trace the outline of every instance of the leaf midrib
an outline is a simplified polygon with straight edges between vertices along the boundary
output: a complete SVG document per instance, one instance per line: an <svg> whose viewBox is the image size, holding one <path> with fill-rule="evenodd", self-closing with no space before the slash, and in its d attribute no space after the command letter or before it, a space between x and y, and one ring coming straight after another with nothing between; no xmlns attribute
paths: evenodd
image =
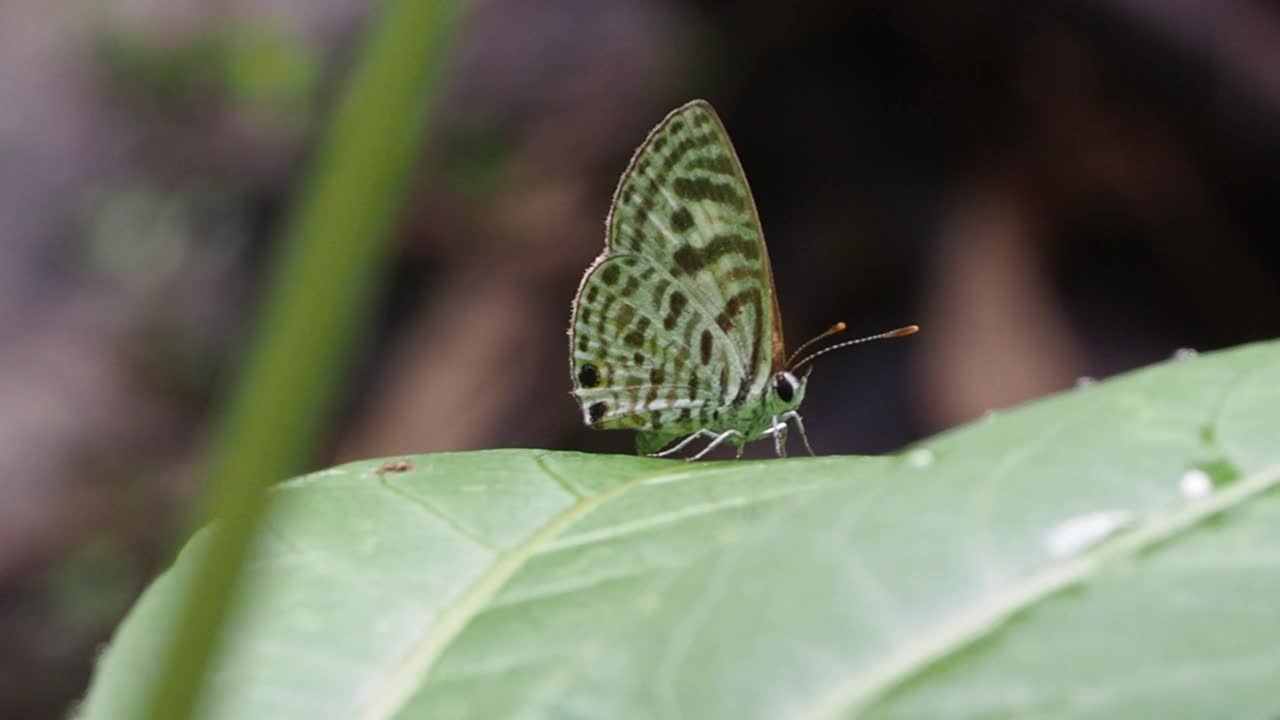
<svg viewBox="0 0 1280 720"><path fill-rule="evenodd" d="M949 618L942 624L919 634L917 641L905 645L869 670L855 672L844 683L822 697L798 717L814 720L856 717L872 704L927 670L991 634L1019 614L1091 577L1112 561L1139 553L1175 539L1221 513L1238 507L1255 497L1280 486L1280 465L1272 465L1257 471L1203 499L1186 503L1175 510L1153 515L1130 531L1122 533L1067 562L1053 566L1028 577Z"/></svg>

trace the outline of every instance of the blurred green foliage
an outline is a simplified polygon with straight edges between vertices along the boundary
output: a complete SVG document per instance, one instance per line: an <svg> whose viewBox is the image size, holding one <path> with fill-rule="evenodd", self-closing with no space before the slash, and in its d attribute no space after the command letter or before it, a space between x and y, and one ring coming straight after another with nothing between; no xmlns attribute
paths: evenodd
<svg viewBox="0 0 1280 720"><path fill-rule="evenodd" d="M190 717L197 701L256 528L266 508L265 488L301 470L320 440L377 289L392 226L417 159L428 107L439 94L448 53L463 3L392 0L370 18L363 45L330 118L292 214L256 334L215 443L205 508L219 527L180 598L179 621L160 656L164 658L147 708L151 718ZM271 43L222 41L197 44L172 59L145 54L139 75L163 97L183 97L211 80L240 97L280 97L271 90L294 88L290 80L308 75L289 71L288 52L276 53Z"/></svg>
<svg viewBox="0 0 1280 720"><path fill-rule="evenodd" d="M108 24L101 34L98 51L112 85L151 111L164 112L211 100L223 100L254 111L271 121L294 125L306 119L320 76L320 58L301 38L281 27L270 24L228 24L215 26L195 36L177 41L163 40L119 24Z"/></svg>

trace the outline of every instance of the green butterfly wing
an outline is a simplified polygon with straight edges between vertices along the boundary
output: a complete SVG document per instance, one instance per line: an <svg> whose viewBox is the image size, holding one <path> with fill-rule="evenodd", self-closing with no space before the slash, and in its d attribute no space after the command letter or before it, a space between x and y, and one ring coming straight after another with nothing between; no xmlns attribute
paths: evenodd
<svg viewBox="0 0 1280 720"><path fill-rule="evenodd" d="M732 427L735 411L759 399L773 370L782 366L781 329L763 235L749 187L723 125L709 104L699 99L674 110L650 134L633 157L617 188L609 217L606 250L586 272L574 303L570 332L574 393L588 425L599 428L630 428L648 431L636 439L642 450L704 428Z"/></svg>

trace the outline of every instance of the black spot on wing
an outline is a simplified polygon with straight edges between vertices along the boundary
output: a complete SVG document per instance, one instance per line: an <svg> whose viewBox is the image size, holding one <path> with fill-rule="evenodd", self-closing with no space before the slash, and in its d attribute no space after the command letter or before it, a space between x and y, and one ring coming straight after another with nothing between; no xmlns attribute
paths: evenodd
<svg viewBox="0 0 1280 720"><path fill-rule="evenodd" d="M665 157L659 171L659 178L663 180L670 175L671 171L687 157L691 151L715 145L722 142L714 132L684 136ZM693 167L698 158L696 157L685 163L685 167Z"/></svg>
<svg viewBox="0 0 1280 720"><path fill-rule="evenodd" d="M720 393L720 406L722 407L726 405L728 401L727 395L729 384L728 366L722 365L720 369L719 385ZM713 414L718 418L719 414L718 408Z"/></svg>
<svg viewBox="0 0 1280 720"><path fill-rule="evenodd" d="M732 296L726 301L723 310L716 316L716 323L723 331L728 332L734 325L734 319L746 306L752 306L759 309L761 297L759 287L750 287Z"/></svg>
<svg viewBox="0 0 1280 720"><path fill-rule="evenodd" d="M745 199L730 182L718 182L707 178L697 177L678 177L672 184L672 189L679 198L693 202L706 201L729 205L740 211L745 211L747 203Z"/></svg>
<svg viewBox="0 0 1280 720"><path fill-rule="evenodd" d="M685 309L687 305L687 298L681 291L677 290L672 292L668 300L669 309L663 320L663 326L665 330L669 331L674 329Z"/></svg>
<svg viewBox="0 0 1280 720"><path fill-rule="evenodd" d="M671 227L677 232L683 233L692 227L694 223L693 217L689 210L682 206L673 212L671 218Z"/></svg>
<svg viewBox="0 0 1280 720"><path fill-rule="evenodd" d="M624 303L619 309L615 318L615 329L620 333L629 326L631 322L634 318L636 313L635 309L629 304Z"/></svg>
<svg viewBox="0 0 1280 720"><path fill-rule="evenodd" d="M619 292L622 297L627 298L633 296L639 287L640 281L635 275L629 277Z"/></svg>
<svg viewBox="0 0 1280 720"><path fill-rule="evenodd" d="M713 237L705 247L699 248L687 245L681 247L672 255L677 268L684 273L693 274L707 267L726 255L738 254L747 259L754 260L759 257L758 243L741 235L724 233Z"/></svg>
<svg viewBox="0 0 1280 720"><path fill-rule="evenodd" d="M754 326L749 334L751 345L748 363L744 377L733 400L734 405L743 401L759 375L765 328L765 323L769 321L764 314L763 297L758 287L750 287L730 297L726 302L724 308L716 317L716 323L726 334L734 327L736 318L744 308L750 307L754 309Z"/></svg>
<svg viewBox="0 0 1280 720"><path fill-rule="evenodd" d="M666 291L671 286L671 279L663 278L658 281L653 287L651 302L653 309L660 310L662 301Z"/></svg>
<svg viewBox="0 0 1280 720"><path fill-rule="evenodd" d="M685 165L685 169L698 169L718 174L732 176L736 173L732 162L728 156L718 154L709 156L701 156L690 159Z"/></svg>
<svg viewBox="0 0 1280 720"><path fill-rule="evenodd" d="M588 408L589 419L592 424L598 423L604 416L608 410L607 404L603 401L598 401L591 404Z"/></svg>

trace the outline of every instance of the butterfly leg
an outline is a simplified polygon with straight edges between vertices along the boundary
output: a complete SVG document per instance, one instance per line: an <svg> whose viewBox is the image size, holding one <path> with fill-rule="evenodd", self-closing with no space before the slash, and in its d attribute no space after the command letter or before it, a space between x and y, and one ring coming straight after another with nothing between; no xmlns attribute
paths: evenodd
<svg viewBox="0 0 1280 720"><path fill-rule="evenodd" d="M785 433L786 429L786 425L785 421L780 421L778 416L774 416L772 425L760 433L756 439L774 438L775 442L775 452L781 457L785 457L785 434L780 441L779 433Z"/></svg>
<svg viewBox="0 0 1280 720"><path fill-rule="evenodd" d="M773 437L775 446L775 452L777 457L784 458L787 456L786 449L787 425L785 419L780 422L778 416L773 416L773 425L770 431Z"/></svg>
<svg viewBox="0 0 1280 720"><path fill-rule="evenodd" d="M705 448L692 456L685 459L689 461L697 460L703 457L720 444L727 439L734 436L743 437L742 433L736 430L731 429L717 435ZM699 432L711 432L704 429Z"/></svg>
<svg viewBox="0 0 1280 720"><path fill-rule="evenodd" d="M688 446L691 443L701 437L708 437L715 438L716 434L712 431L705 428L691 434L670 448L656 453L651 453L649 457L667 457L676 453Z"/></svg>
<svg viewBox="0 0 1280 720"><path fill-rule="evenodd" d="M777 432L784 427L784 423L779 421L763 431L758 435L757 439L764 439L774 437Z"/></svg>
<svg viewBox="0 0 1280 720"><path fill-rule="evenodd" d="M802 438L803 443L810 456L816 456L809 442L801 416L795 410L785 412L782 416L783 422L793 419Z"/></svg>

